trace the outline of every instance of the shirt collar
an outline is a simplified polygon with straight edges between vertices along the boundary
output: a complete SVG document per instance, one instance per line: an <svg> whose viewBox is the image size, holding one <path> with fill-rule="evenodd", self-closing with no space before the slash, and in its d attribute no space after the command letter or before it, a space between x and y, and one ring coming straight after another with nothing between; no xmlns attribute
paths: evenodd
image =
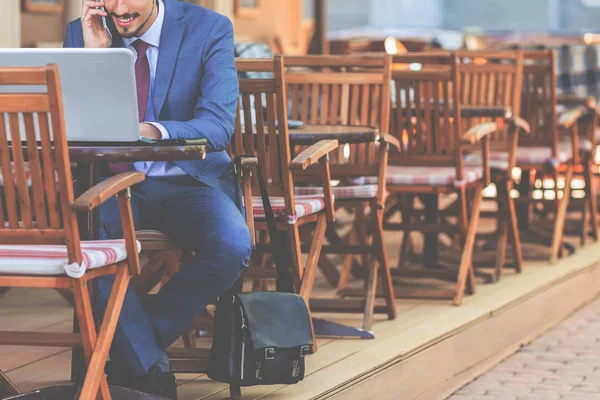
<svg viewBox="0 0 600 400"><path fill-rule="evenodd" d="M131 46L135 40L140 39L152 46L159 47L161 33L164 19L165 9L164 5L163 0L158 0L158 14L156 19L147 31L140 37L124 38L123 42L125 46Z"/></svg>

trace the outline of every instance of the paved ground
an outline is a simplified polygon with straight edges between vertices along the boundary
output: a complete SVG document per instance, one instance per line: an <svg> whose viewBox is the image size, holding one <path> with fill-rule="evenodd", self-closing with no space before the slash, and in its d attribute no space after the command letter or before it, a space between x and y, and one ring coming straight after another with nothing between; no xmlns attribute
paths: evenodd
<svg viewBox="0 0 600 400"><path fill-rule="evenodd" d="M551 400L557 399L566 400L600 399L600 298L575 314L519 352L498 365L490 371L464 387L449 398L451 400Z"/></svg>

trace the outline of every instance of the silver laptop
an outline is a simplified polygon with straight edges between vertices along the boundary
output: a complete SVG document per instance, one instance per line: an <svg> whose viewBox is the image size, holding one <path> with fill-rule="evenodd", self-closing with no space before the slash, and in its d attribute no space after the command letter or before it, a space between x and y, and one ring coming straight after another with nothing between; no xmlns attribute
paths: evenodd
<svg viewBox="0 0 600 400"><path fill-rule="evenodd" d="M130 50L121 48L99 49L82 49L40 48L38 49L0 49L0 66L43 66L49 64L57 64L59 71L62 93L67 141L72 142L136 142L139 137L139 126L134 65L135 58ZM0 93L9 91L30 92L46 91L45 87L31 86L0 86Z"/></svg>

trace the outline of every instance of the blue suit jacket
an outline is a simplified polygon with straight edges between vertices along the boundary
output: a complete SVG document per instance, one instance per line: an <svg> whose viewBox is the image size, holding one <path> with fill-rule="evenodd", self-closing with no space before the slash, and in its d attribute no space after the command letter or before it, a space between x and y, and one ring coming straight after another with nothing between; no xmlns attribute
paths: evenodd
<svg viewBox="0 0 600 400"><path fill-rule="evenodd" d="M226 192L230 197L234 198L234 180L229 172L231 161L225 150L230 141L233 132L239 88L234 56L234 38L232 24L227 17L199 6L174 0L164 0L165 16L161 36L155 81L153 104L155 119L165 126L171 137L189 139L206 138L208 154L205 160L175 162L179 167L197 180ZM84 47L81 22L78 18L68 24L63 47ZM122 40L115 31L111 47L122 47Z"/></svg>

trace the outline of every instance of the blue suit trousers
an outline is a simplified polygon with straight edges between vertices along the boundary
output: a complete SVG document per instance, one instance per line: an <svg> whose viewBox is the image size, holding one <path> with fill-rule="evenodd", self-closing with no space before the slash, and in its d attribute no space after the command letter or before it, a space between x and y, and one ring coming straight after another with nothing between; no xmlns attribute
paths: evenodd
<svg viewBox="0 0 600 400"><path fill-rule="evenodd" d="M149 302L142 303L133 290L129 288L123 305L111 351L111 357L131 374L137 376L145 374L158 358L189 326L194 318L212 301L232 287L248 264L252 249L249 231L242 214L232 199L223 192L203 184L188 176L147 177L145 181L133 187L131 191L131 205L136 230L153 229L161 231L181 247L195 252L195 256L182 265L180 269ZM123 233L117 200L113 197L100 207L100 239L122 238ZM98 279L98 306L104 311L114 280L114 275Z"/></svg>

